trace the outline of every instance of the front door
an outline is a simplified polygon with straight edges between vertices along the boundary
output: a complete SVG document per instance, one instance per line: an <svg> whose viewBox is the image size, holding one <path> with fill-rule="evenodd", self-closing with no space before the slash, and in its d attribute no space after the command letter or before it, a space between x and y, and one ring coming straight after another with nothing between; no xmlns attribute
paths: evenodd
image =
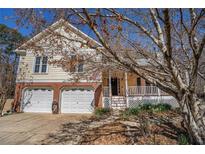
<svg viewBox="0 0 205 154"><path fill-rule="evenodd" d="M118 82L117 78L111 78L111 82L112 92L112 96L118 96Z"/></svg>

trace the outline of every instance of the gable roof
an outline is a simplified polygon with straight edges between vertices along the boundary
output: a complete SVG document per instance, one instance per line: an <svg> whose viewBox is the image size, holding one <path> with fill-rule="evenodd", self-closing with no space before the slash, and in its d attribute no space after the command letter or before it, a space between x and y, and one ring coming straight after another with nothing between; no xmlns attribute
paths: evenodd
<svg viewBox="0 0 205 154"><path fill-rule="evenodd" d="M51 29L53 31L57 29L58 27L62 26L66 26L66 28L67 28L85 40L89 41L91 43L96 46L102 47L102 45L98 42L86 34L84 33L83 32L72 25L67 21L63 19L61 19L59 20L44 30L33 37L29 40L24 43L19 47L16 50L15 48L15 52L19 53L24 52L25 52L27 44L28 46L29 44L39 40L46 35L50 34Z"/></svg>

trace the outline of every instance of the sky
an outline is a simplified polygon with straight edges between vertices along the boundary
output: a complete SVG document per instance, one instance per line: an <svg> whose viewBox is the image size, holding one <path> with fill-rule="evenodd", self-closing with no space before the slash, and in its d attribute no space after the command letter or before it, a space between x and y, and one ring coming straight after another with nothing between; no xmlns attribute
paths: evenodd
<svg viewBox="0 0 205 154"><path fill-rule="evenodd" d="M22 27L18 27L16 24L16 20L15 9L11 8L0 8L0 24L4 24L9 27L15 29L16 29L24 36L29 36L32 32L32 27L30 26L27 27L29 28ZM95 37L91 31L87 29L89 28L85 26L82 29L82 27L80 28L83 32L92 37L95 38Z"/></svg>
<svg viewBox="0 0 205 154"><path fill-rule="evenodd" d="M24 27L18 27L16 24L16 20L15 9L11 8L4 8L6 9L0 8L0 24L4 24L9 27L15 29L16 29L24 36L30 37L31 36L30 34L32 33L32 29L31 24L30 26L28 22L28 28ZM78 28L89 36L98 41L98 40L95 35L87 26L83 26L79 27L78 26L75 28ZM136 34L134 33L129 33L129 39L134 40L136 39ZM49 14L45 14L45 18L46 17L48 21L52 21L53 20L48 20L52 18L51 16L53 15ZM127 25L124 25L124 27L127 27ZM187 19L186 15L186 11L185 14L185 16ZM145 40L142 41L146 42ZM119 11L121 11L120 8Z"/></svg>
<svg viewBox="0 0 205 154"><path fill-rule="evenodd" d="M16 20L15 9L11 8L0 8L0 24L4 24L9 27L15 29L17 29L19 33L20 32L23 36L27 36L29 37L32 32L32 27L30 26L27 27L29 28L22 27L18 27L16 24ZM75 28L78 28L89 36L92 37L92 38L97 40L96 36L95 35L87 26L79 27L78 26ZM49 20L49 15L48 13L45 17Z"/></svg>
<svg viewBox="0 0 205 154"><path fill-rule="evenodd" d="M24 36L28 36L31 32L32 31L31 27L27 29L27 28L18 27L15 22L16 20L15 16L15 12L14 9L8 9L10 8L6 9L0 8L0 24L4 24L9 27L12 28L16 29Z"/></svg>

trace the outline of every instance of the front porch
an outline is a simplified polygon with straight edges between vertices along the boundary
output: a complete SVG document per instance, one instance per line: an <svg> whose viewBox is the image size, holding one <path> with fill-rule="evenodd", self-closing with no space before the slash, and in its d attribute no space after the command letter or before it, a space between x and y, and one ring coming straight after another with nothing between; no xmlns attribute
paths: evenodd
<svg viewBox="0 0 205 154"><path fill-rule="evenodd" d="M167 94L155 86L148 83L143 79L133 74L125 72L119 71L109 71L103 73L103 106L106 108L114 108L119 109L132 107L142 102L142 100L147 102L149 101L158 102L162 101L162 99L166 98L166 99L171 97L167 95Z"/></svg>

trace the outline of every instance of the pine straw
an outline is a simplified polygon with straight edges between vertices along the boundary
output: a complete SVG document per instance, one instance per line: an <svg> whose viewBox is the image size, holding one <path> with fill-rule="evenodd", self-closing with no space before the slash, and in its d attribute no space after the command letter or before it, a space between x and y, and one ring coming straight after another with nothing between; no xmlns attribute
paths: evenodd
<svg viewBox="0 0 205 154"><path fill-rule="evenodd" d="M115 123L107 124L100 127L89 130L89 133L85 135L84 136L82 140L81 144L98 145L114 145L129 144L129 139L130 138L126 137L126 129L123 125L118 122Z"/></svg>
<svg viewBox="0 0 205 154"><path fill-rule="evenodd" d="M97 145L118 145L141 144L178 144L178 138L181 134L185 134L184 130L181 126L181 118L179 114L173 111L167 111L169 112L157 113L147 113L145 112L140 114L133 117L129 117L129 118L125 120L119 114L119 118L113 121L108 122L104 123L109 116L106 118L101 119L93 117L86 121L82 121L78 123L68 123L64 124L61 130L49 137L45 140L44 144L74 144ZM134 123L135 125L130 125Z"/></svg>
<svg viewBox="0 0 205 154"><path fill-rule="evenodd" d="M140 137L138 142L137 143L137 144L142 145L173 145L177 144L177 141L173 139L171 139L163 135L151 135L147 137Z"/></svg>
<svg viewBox="0 0 205 154"><path fill-rule="evenodd" d="M83 137L80 144L99 145L110 145L137 144L141 145L142 144L154 144L169 145L178 144L178 135L182 133L184 133L184 131L181 127L181 123L180 125L181 120L180 116L176 112L170 111L166 112L164 112L151 114L146 112L142 113L138 116L132 117L132 121L139 121L139 117L145 118L144 119L144 121L152 121L147 127L147 133L143 134L139 127L133 127L128 131L127 126L119 122L121 120L119 119L112 123L101 126L101 127L90 129ZM129 131L132 132L130 136ZM134 144L133 142L132 140L134 140Z"/></svg>

